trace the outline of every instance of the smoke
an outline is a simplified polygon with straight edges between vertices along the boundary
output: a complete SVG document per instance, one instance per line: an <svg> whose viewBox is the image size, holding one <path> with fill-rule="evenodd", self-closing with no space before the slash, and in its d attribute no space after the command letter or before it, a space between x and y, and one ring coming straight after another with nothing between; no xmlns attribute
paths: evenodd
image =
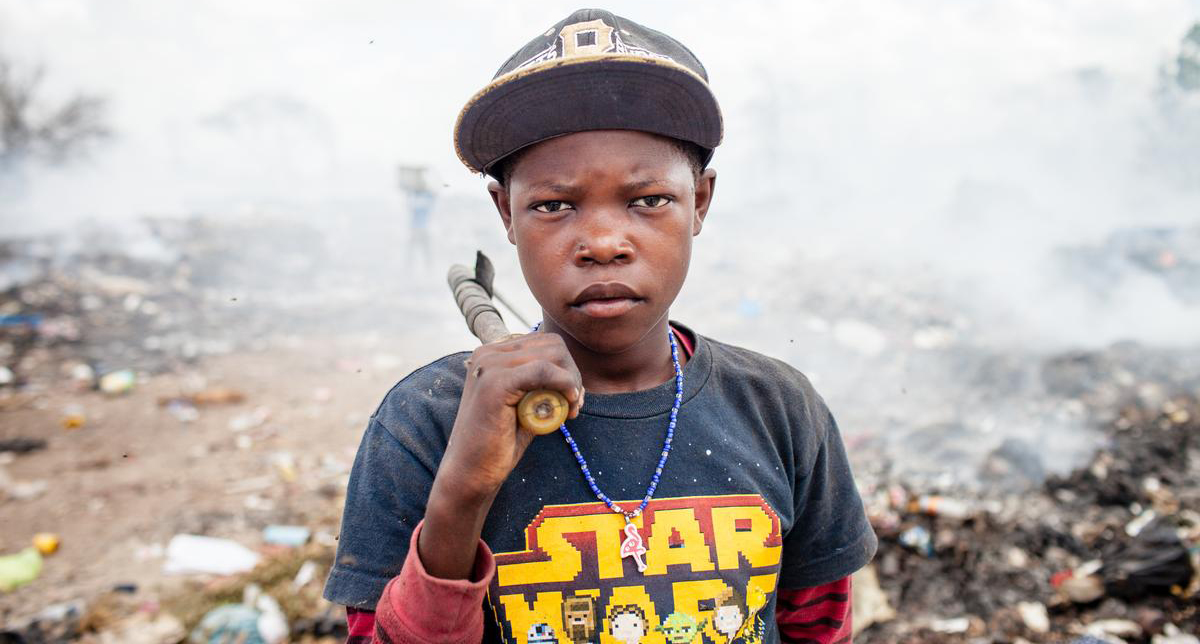
<svg viewBox="0 0 1200 644"><path fill-rule="evenodd" d="M608 8L681 38L705 62L726 116L726 138L713 163L720 173L715 205L694 254L693 274L673 314L699 331L783 357L810 374L852 422L881 432L897 423L942 435L947 418L963 419L966 443L999 426L1033 441L1049 424L1061 428L1055 444L1080 444L1081 419L1050 409L1031 422L1008 409L1041 387L1027 366L999 369L1014 385L992 398L999 358L1102 346L1124 339L1162 347L1200 345L1200 305L1187 286L1200 271L1200 93L1171 84L1182 38L1200 17L1200 0L1070 0L850 2L751 1L736 5L620 0ZM143 216L286 219L321 230L341 271L356 270L355 288L426 299L431 310L450 310L440 279L441 265L469 260L475 247L493 254L501 288L529 316L535 311L479 178L464 171L449 139L457 110L514 49L576 7L565 3L396 3L378 0L343 3L285 0L254 2L0 0L0 36L11 55L46 63L58 93L83 89L107 97L115 136L100 155L71 167L34 167L0 180L0 225L8 235L67 231L83 218L116 229ZM432 220L433 262L412 262L405 203L393 172L399 163L432 167L439 196Z"/></svg>

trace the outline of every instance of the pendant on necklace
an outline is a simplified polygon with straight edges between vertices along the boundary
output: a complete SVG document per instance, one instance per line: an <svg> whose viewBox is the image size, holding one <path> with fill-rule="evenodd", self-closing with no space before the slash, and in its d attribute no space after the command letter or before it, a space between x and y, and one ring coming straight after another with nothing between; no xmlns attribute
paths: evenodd
<svg viewBox="0 0 1200 644"><path fill-rule="evenodd" d="M644 573L647 565L642 557L646 554L647 550L644 546L642 538L633 523L627 517L624 532L626 536L621 545L621 558L629 557L633 557L637 567L638 571Z"/></svg>

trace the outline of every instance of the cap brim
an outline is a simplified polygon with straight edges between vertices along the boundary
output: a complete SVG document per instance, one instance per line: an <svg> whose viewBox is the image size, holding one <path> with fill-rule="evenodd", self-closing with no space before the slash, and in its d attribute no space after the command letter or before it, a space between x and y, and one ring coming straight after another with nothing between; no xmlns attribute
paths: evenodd
<svg viewBox="0 0 1200 644"><path fill-rule="evenodd" d="M609 54L556 60L501 76L475 95L460 113L455 129L455 148L462 162L475 172L488 172L495 162L526 146L564 134L597 129L628 129L644 131L691 142L711 151L721 142L723 125L719 107L705 80L675 62L635 56Z"/></svg>

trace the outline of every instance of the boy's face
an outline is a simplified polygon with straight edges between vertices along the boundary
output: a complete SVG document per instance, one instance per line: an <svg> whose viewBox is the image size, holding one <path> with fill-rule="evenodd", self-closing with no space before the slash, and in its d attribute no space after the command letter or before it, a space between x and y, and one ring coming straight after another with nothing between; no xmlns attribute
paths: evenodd
<svg viewBox="0 0 1200 644"><path fill-rule="evenodd" d="M527 148L512 169L507 188L492 182L490 189L511 241L516 245L522 269L532 293L550 319L584 346L601 353L617 353L632 347L664 317L683 284L690 260L692 237L699 233L712 196L716 173L708 169L697 180L685 155L671 141L639 131L603 130L564 135Z"/></svg>

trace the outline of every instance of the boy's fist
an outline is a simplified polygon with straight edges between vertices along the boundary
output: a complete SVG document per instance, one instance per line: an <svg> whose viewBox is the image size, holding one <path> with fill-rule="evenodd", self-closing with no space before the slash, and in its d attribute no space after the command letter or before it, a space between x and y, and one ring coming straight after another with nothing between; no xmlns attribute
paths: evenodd
<svg viewBox="0 0 1200 644"><path fill-rule="evenodd" d="M534 333L480 346L466 362L466 378L459 408L449 442L438 472L438 479L446 479L461 496L460 500L467 503L492 497L519 461L533 437L531 433L520 428L517 421L517 405L528 392L543 389L561 392L569 404L568 419L577 416L584 397L581 376L561 337L552 333Z"/></svg>

